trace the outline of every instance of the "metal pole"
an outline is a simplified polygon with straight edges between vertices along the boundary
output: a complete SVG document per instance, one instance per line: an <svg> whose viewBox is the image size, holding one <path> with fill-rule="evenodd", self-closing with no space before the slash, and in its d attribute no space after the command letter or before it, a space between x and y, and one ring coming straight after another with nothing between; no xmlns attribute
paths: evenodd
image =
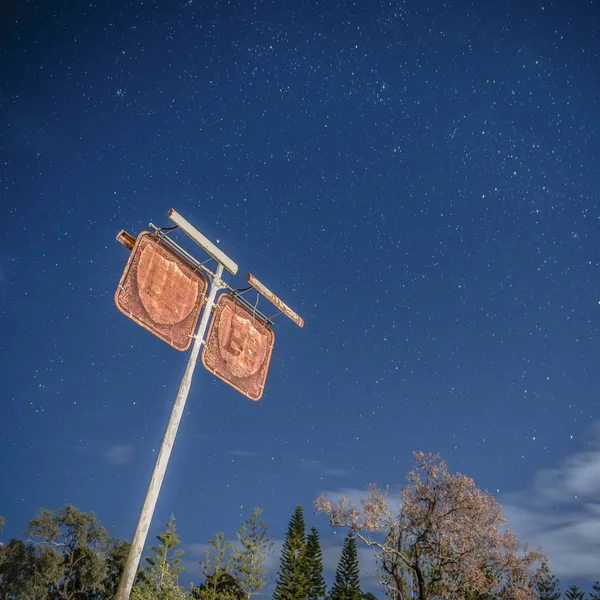
<svg viewBox="0 0 600 600"><path fill-rule="evenodd" d="M185 371L181 381L151 479L138 522L133 540L116 595L114 600L129 600L131 590L133 586L141 557L171 452L190 388L193 374L218 289L222 287L221 279L224 266L219 262L212 281L206 304Z"/></svg>

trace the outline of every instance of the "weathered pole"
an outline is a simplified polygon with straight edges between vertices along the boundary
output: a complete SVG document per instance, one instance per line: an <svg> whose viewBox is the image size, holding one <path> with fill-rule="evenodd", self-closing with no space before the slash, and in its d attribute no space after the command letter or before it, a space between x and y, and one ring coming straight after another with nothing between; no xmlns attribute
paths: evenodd
<svg viewBox="0 0 600 600"><path fill-rule="evenodd" d="M219 262L211 284L203 314L193 344L191 353L175 399L170 417L145 498L133 540L116 595L114 600L128 600L133 586L161 487L189 392L193 375L214 303L217 291L223 286L221 279L224 266Z"/></svg>

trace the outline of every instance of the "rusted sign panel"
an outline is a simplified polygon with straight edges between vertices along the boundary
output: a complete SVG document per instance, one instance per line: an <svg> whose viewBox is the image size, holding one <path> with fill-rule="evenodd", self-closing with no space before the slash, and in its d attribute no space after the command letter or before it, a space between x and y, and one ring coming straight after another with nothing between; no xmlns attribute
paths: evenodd
<svg viewBox="0 0 600 600"><path fill-rule="evenodd" d="M255 402L260 399L263 392L274 341L274 334L271 329L228 294L222 294L217 301L202 355L202 362L206 369Z"/></svg>
<svg viewBox="0 0 600 600"><path fill-rule="evenodd" d="M207 287L206 277L187 262L157 240L156 236L148 232L142 232L138 237L115 294L115 304L121 312L177 350L184 351L188 349L197 323Z"/></svg>

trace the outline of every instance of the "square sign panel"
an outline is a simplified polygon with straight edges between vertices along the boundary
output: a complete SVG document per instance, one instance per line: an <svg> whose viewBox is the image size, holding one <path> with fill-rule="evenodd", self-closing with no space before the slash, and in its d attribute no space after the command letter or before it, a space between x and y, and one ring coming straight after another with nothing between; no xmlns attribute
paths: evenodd
<svg viewBox="0 0 600 600"><path fill-rule="evenodd" d="M121 312L177 350L184 351L189 348L203 303L207 287L206 277L185 260L159 241L156 236L148 232L142 232L137 239L115 295L115 304Z"/></svg>
<svg viewBox="0 0 600 600"><path fill-rule="evenodd" d="M217 301L202 356L202 362L206 369L252 400L257 401L262 397L274 341L274 333L270 328L228 294L222 294Z"/></svg>

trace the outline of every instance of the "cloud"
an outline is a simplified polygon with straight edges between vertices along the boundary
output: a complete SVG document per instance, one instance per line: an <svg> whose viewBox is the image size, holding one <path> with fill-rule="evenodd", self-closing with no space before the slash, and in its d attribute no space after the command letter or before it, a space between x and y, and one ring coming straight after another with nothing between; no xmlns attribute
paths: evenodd
<svg viewBox="0 0 600 600"><path fill-rule="evenodd" d="M199 561L204 559L204 552L207 551L211 552L211 548L209 544L195 543L184 543L179 547L184 551L184 555L182 556L180 566L184 568L186 577L192 578L196 585L200 583L202 579L202 569Z"/></svg>
<svg viewBox="0 0 600 600"><path fill-rule="evenodd" d="M500 497L508 524L520 540L535 547L540 546L548 558L553 572L560 578L566 578L596 580L600 573L600 449L574 454L565 458L555 469L543 469L537 473L529 489Z"/></svg>
<svg viewBox="0 0 600 600"><path fill-rule="evenodd" d="M321 461L319 460L313 459L309 459L301 458L299 464L300 468L311 469L315 469L321 466Z"/></svg>
<svg viewBox="0 0 600 600"><path fill-rule="evenodd" d="M207 543L187 543L182 545L182 549L184 549L185 553L190 556L198 560L203 559L205 550L211 552L211 546Z"/></svg>
<svg viewBox="0 0 600 600"><path fill-rule="evenodd" d="M337 477L342 477L348 475L349 471L345 469L331 467L327 467L323 465L322 461L315 459L301 458L299 462L299 467L303 469L312 470L317 470L324 474Z"/></svg>
<svg viewBox="0 0 600 600"><path fill-rule="evenodd" d="M107 461L112 464L123 464L128 462L133 459L134 453L134 447L131 445L112 445L107 448L104 455Z"/></svg>
<svg viewBox="0 0 600 600"><path fill-rule="evenodd" d="M332 476L341 477L348 475L348 471L344 469L334 468L325 468L324 473Z"/></svg>
<svg viewBox="0 0 600 600"><path fill-rule="evenodd" d="M258 456L258 453L254 451L235 450L231 450L227 453L230 455L242 457L254 457Z"/></svg>

